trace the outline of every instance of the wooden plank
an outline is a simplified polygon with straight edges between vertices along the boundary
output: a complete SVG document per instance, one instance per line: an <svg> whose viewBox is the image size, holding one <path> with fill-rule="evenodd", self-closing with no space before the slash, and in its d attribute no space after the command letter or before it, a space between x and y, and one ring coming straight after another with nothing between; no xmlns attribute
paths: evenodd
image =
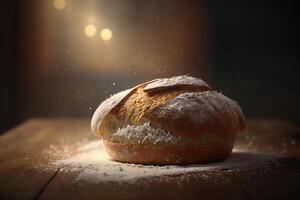
<svg viewBox="0 0 300 200"><path fill-rule="evenodd" d="M262 168L254 170L247 170L235 171L233 172L237 180L246 193L249 195L250 199L260 200L269 199L300 199L299 187L300 183L300 158L288 158L289 165L281 161L277 161L276 166L266 168Z"/></svg>
<svg viewBox="0 0 300 200"><path fill-rule="evenodd" d="M191 173L183 175L158 177L140 180L135 184L125 183L121 184L114 182L97 184L78 182L73 182L77 174L58 172L54 167L47 171L36 168L40 165L49 166L49 156L42 151L53 145L63 150L65 144L73 144L84 139L94 139L89 127L89 120L65 119L48 120L34 119L8 132L0 137L0 199L14 199L18 198L29 199L48 199L65 198L78 199L83 198L136 199L149 199L153 198L170 199L194 198L213 199L252 199L294 197L298 197L296 192L299 181L299 171L300 167L299 160L299 128L286 122L270 120L266 121L252 120L247 123L247 130L240 136L237 144L241 147L246 145L251 150L281 153L295 157L280 160L279 165L275 165L268 169L263 168L250 170L216 171ZM267 149L268 145L280 146L280 152ZM287 141L289 145L282 145Z"/></svg>
<svg viewBox="0 0 300 200"><path fill-rule="evenodd" d="M61 171L49 185L41 196L41 199L59 199L57 198L66 199L225 199L247 199L240 187L233 179L231 174L225 171L220 171L200 172L174 176L166 176L143 179L133 184L127 182L123 183L112 182L108 183L93 184L88 182L83 182L79 183L73 181L77 175L73 174L65 174Z"/></svg>
<svg viewBox="0 0 300 200"><path fill-rule="evenodd" d="M287 184L289 177L284 174L277 174L276 179L261 179L267 182L263 182L257 178L267 173L273 173L277 172L277 165L267 167L269 169L261 168L251 171L244 171L234 170L231 172L227 171L199 172L186 175L162 177L153 178L140 181L136 184L122 183L124 184L114 183L106 183L94 184L85 182L83 183L74 182L77 174L66 174L60 171L53 181L50 183L41 196L41 199L69 198L76 199L88 198L93 199L101 198L106 199L170 199L193 199L197 198L208 199L224 199L224 197L231 199L255 199L259 197L280 197L284 196L289 192L294 195L296 184L298 179L292 179L291 185ZM260 187L265 189L272 188L272 180L278 185L288 185L287 189L283 191L273 192L271 189L269 193L260 190L255 187L269 183L268 187ZM248 173L252 174L250 181L254 181L252 185L243 179L245 177L250 177ZM260 126L259 122L253 121L251 126L255 128ZM273 126L268 126L263 129L264 132L271 131ZM255 133L259 136L261 130L257 129ZM278 133L282 133L282 129L277 129ZM259 193L266 194L260 196ZM266 174L266 177L272 178ZM279 141L282 138L278 137ZM250 132L253 133L252 128ZM256 144L261 145L261 143Z"/></svg>
<svg viewBox="0 0 300 200"><path fill-rule="evenodd" d="M238 148L245 148L249 150L271 153L288 156L279 160L274 161L273 165L253 170L237 170L233 171L234 176L240 184L244 191L248 194L250 199L300 199L299 189L300 181L300 128L284 120L274 119L270 120L247 120L247 127L245 131L239 135L236 146Z"/></svg>
<svg viewBox="0 0 300 200"><path fill-rule="evenodd" d="M43 150L48 148L50 144L58 145L62 143L62 140L69 140L69 142L75 142L78 136L83 137L82 132L88 132L87 121L81 122L83 121L49 120L30 120L10 131L0 137L0 144L1 148L0 155L0 199L32 199L36 197L52 177L57 173L57 169L51 169L47 171L38 169L39 165L49 166L49 158L43 154Z"/></svg>
<svg viewBox="0 0 300 200"><path fill-rule="evenodd" d="M279 154L284 155L300 157L300 127L297 126L287 121L279 119L273 119L257 120L247 120L246 126L246 130L238 135L237 141L235 147L235 148L248 149L248 150L266 152Z"/></svg>

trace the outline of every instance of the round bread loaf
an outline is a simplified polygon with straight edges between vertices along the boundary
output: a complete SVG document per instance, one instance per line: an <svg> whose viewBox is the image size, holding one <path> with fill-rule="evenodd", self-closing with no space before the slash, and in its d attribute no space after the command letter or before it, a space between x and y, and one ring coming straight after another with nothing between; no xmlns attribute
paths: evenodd
<svg viewBox="0 0 300 200"><path fill-rule="evenodd" d="M178 164L205 163L223 160L229 156L233 147L237 133L245 128L245 120L242 111L236 102L227 97L222 94L212 90L210 86L201 79L187 76L177 76L175 77L158 79L141 84L129 89L116 94L102 102L93 115L91 126L95 135L103 140L108 153L114 160L131 163L148 164Z"/></svg>

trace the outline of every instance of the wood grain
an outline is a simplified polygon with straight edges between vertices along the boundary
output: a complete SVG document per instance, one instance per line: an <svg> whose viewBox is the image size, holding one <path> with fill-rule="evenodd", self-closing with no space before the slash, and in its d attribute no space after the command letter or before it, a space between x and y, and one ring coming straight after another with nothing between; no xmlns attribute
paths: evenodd
<svg viewBox="0 0 300 200"><path fill-rule="evenodd" d="M89 129L86 125L88 121L74 120L30 120L8 132L4 134L0 137L0 144L1 148L0 153L0 199L34 199L53 176L57 173L56 169L50 169L46 171L38 170L39 166L45 166L49 165L50 158L43 151L51 145L56 145L58 146L65 140L69 142L74 142L78 139L84 137L81 133L89 133Z"/></svg>
<svg viewBox="0 0 300 200"><path fill-rule="evenodd" d="M75 182L71 182L68 180L75 180L71 175L67 175L62 172L59 173L56 177L49 185L41 197L41 199L55 199L59 198L68 199L83 199L88 197L88 199L166 199L224 199L225 196L229 199L247 199L245 195L238 185L233 179L230 173L219 171L215 171L211 172L200 172L174 176L169 176L149 178L141 180L133 184L127 183L107 183L93 184L84 182L82 185Z"/></svg>
<svg viewBox="0 0 300 200"><path fill-rule="evenodd" d="M136 183L119 183L113 182L96 184L75 182L76 173L65 173L59 168L51 168L41 171L41 167L47 168L51 163L51 159L45 151L50 149L51 145L56 146L61 150L62 154L55 156L62 157L66 156L64 152L64 145L69 144L75 145L78 141L95 139L91 133L88 119L32 119L0 136L0 199L99 199L216 199L300 199L298 192L298 186L300 182L300 128L282 120L248 120L246 131L239 136L236 148L246 148L252 151L260 151L284 155L287 156L265 167L242 170L222 170L191 173L173 176L154 177L140 180Z"/></svg>

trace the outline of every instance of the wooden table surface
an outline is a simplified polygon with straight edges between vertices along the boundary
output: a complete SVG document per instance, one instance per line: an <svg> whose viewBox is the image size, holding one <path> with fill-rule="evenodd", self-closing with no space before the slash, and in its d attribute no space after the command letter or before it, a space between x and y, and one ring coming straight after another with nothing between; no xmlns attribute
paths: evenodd
<svg viewBox="0 0 300 200"><path fill-rule="evenodd" d="M66 174L62 168L50 168L46 170L41 170L36 166L46 166L50 165L48 156L42 152L52 144L62 148L62 144L74 144L84 138L91 140L95 138L90 132L90 121L86 119L31 119L0 136L0 200L11 199L134 199L246 199L300 199L300 128L284 120L248 120L246 130L240 134L237 141L236 148L242 148L251 151L273 153L283 156L266 167L262 166L254 169L224 170L203 171L165 177L154 177L141 180L137 183L95 183L77 184L72 173Z"/></svg>

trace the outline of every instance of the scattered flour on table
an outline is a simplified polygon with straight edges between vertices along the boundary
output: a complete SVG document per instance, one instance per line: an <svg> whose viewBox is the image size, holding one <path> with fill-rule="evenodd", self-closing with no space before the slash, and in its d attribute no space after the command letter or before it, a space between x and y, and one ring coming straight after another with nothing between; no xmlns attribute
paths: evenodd
<svg viewBox="0 0 300 200"><path fill-rule="evenodd" d="M124 182L133 183L139 180L150 177L160 177L165 176L187 174L187 173L204 171L223 170L229 169L234 170L239 170L258 167L264 167L273 162L277 157L273 155L269 155L257 153L253 153L238 151L234 152L228 159L222 162L206 164L198 164L181 166L173 165L160 166L146 165L132 164L122 163L110 160L110 158L106 152L103 143L98 140L86 142L75 150L78 152L68 158L54 159L52 162L52 167L58 168L65 173L75 173L77 178L73 181L85 181L90 183L117 182Z"/></svg>

